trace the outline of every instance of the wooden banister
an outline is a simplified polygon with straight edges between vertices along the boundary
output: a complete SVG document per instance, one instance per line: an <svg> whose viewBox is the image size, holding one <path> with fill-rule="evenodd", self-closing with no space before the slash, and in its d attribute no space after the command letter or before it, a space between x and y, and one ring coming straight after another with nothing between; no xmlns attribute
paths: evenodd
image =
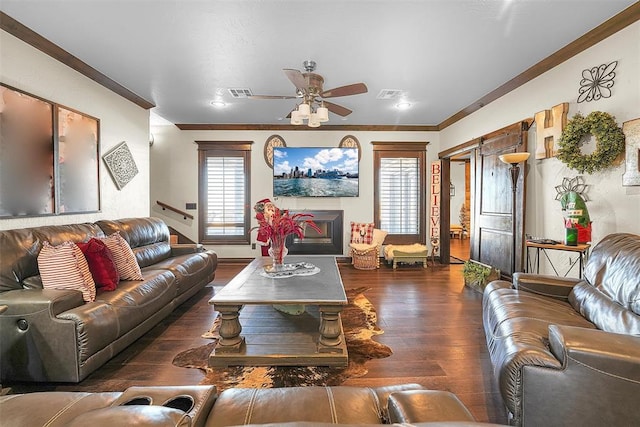
<svg viewBox="0 0 640 427"><path fill-rule="evenodd" d="M194 216L178 209L165 203L158 201L156 201L157 204L161 206L163 210L167 209L177 213L181 215L186 219L194 219Z"/></svg>

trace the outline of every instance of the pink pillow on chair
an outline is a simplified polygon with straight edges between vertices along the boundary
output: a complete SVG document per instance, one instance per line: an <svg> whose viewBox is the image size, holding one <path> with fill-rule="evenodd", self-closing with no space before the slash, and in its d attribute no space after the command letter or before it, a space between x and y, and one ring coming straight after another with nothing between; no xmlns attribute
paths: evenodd
<svg viewBox="0 0 640 427"><path fill-rule="evenodd" d="M363 223L351 222L351 243L358 243L371 244L373 240L374 223Z"/></svg>

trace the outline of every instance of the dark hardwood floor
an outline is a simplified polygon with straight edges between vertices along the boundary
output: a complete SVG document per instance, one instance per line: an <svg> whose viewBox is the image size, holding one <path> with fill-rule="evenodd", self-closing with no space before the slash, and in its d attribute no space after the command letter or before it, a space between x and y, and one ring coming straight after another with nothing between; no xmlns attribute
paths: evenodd
<svg viewBox="0 0 640 427"><path fill-rule="evenodd" d="M450 255L460 260L465 261L470 258L470 242L468 238L461 239L457 238L450 238Z"/></svg>
<svg viewBox="0 0 640 427"><path fill-rule="evenodd" d="M350 264L339 264L345 289L363 286L371 287L365 294L377 309L379 326L385 331L376 340L390 346L394 352L391 357L372 361L367 364L369 371L365 376L348 380L344 385L371 386L416 382L432 389L447 390L456 394L471 411L478 421L506 424L506 415L492 371L482 326L481 309L481 295L463 286L462 265L434 265L430 262L426 270L419 266L400 266L396 271L384 264L379 270L369 271L356 270ZM223 285L242 269L246 264L225 263L222 259L212 283L180 307L142 338L119 354L79 384L2 384L12 387L12 393L45 390L108 391L121 390L132 385L186 385L199 383L204 376L199 370L174 367L171 362L176 354L188 348L208 343L200 335L208 329L216 314L207 303L216 289ZM452 241L452 255L468 260L468 240Z"/></svg>

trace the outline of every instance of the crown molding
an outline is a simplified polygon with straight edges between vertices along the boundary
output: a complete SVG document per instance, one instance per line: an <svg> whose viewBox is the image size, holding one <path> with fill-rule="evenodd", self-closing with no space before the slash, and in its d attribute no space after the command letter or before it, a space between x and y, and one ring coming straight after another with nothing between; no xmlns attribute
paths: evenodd
<svg viewBox="0 0 640 427"><path fill-rule="evenodd" d="M10 34L76 71L146 110L155 107L155 105L134 93L87 64L68 52L40 35L19 22L3 12L0 12L0 28Z"/></svg>
<svg viewBox="0 0 640 427"><path fill-rule="evenodd" d="M286 125L256 124L186 124L183 123L175 125L181 130L233 131L260 131L264 130L273 131L378 131L401 132L419 132L438 131L438 127L433 125L426 125L422 126L416 125L323 125L317 128L310 128L306 126Z"/></svg>

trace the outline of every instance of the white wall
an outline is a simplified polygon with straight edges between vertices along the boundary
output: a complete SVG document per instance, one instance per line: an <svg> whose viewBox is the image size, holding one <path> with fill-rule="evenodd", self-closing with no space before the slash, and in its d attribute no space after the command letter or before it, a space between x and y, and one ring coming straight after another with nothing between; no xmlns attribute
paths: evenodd
<svg viewBox="0 0 640 427"><path fill-rule="evenodd" d="M155 139L151 152L151 210L153 215L159 216L178 231L195 241L198 236L198 211L188 211L195 216L194 220L185 220L181 215L162 210L155 201L162 201L184 211L187 202L198 202L198 161L196 140L225 141L253 141L251 160L251 203L267 197L273 200L272 171L265 162L263 154L264 143L272 134L278 134L284 139L288 147L305 146L337 147L341 139L347 135L354 135L359 141L363 151L360 162L359 198L281 198L275 201L278 207L299 210L309 209L344 210L344 254L348 254L349 232L350 221L373 221L373 153L371 141L405 141L428 142L427 151L428 164L437 158L438 148L438 134L434 132L361 132L327 131L181 131L173 125L152 125L151 129ZM257 255L259 249L252 250L250 246L229 245L212 247L221 258L252 257ZM252 226L258 225L253 218ZM251 238L255 242L255 232Z"/></svg>
<svg viewBox="0 0 640 427"><path fill-rule="evenodd" d="M637 22L610 37L440 132L441 149L446 149L505 126L533 116L538 112L547 109L564 102L569 102L569 119L579 112L584 116L593 111L605 111L615 116L620 127L624 122L640 117L640 22ZM640 234L640 223L637 218L640 207L640 186L622 187L622 178L625 168L623 163L609 169L589 175L583 175L588 188L587 194L589 199L587 205L593 224L593 244L608 234L616 232L628 232ZM536 125L529 132L529 150L532 154L528 162L527 189L526 233L536 236L564 240L564 229L560 205L556 198L555 186L560 185L564 176L572 178L580 174L555 158L535 160L535 139ZM618 64L611 98L577 104L579 84L583 70L617 60ZM582 147L585 153L590 152L595 144L593 140Z"/></svg>
<svg viewBox="0 0 640 427"><path fill-rule="evenodd" d="M101 212L89 214L73 214L27 218L5 219L0 220L0 229L8 229L47 225L86 222L91 222L101 219L114 219L128 217L149 216L149 112L128 101L116 94L5 32L0 30L0 81L6 84L45 99L79 111L100 119L100 151L102 155L122 141L126 141L139 169L139 174L119 192L101 159L100 164Z"/></svg>

